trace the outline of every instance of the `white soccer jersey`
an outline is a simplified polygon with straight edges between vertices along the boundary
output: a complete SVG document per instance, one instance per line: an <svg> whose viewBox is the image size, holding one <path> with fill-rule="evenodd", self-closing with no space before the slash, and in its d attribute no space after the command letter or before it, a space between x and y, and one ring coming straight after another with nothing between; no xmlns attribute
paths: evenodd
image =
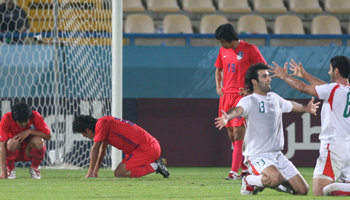
<svg viewBox="0 0 350 200"><path fill-rule="evenodd" d="M247 128L244 141L245 143L245 149L243 153L246 156L252 156L257 155L261 153L282 151L284 144L284 139L282 121L282 113L291 112L292 108L292 103L284 99L275 93L270 92L265 96L259 95L255 93L249 95L242 98L237 105L245 109L242 115L247 121Z"/></svg>
<svg viewBox="0 0 350 200"><path fill-rule="evenodd" d="M350 86L346 86L335 83L330 83L332 84L327 84L316 86L315 85L315 89L319 98L323 100L323 104L321 112L321 132L319 136L319 140L327 142L333 139L338 140L350 140Z"/></svg>

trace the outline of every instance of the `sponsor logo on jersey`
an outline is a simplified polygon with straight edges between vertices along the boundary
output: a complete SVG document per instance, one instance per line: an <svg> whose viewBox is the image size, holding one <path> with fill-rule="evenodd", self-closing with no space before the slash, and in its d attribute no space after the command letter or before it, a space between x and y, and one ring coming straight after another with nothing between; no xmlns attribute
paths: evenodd
<svg viewBox="0 0 350 200"><path fill-rule="evenodd" d="M240 60L243 58L243 52L241 51L237 53L237 59Z"/></svg>

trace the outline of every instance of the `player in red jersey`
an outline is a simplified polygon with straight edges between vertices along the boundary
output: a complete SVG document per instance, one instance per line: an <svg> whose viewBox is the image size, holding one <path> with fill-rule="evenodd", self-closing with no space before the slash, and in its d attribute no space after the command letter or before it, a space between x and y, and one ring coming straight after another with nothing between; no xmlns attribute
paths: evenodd
<svg viewBox="0 0 350 200"><path fill-rule="evenodd" d="M31 110L29 105L23 102L19 102L12 107L12 111L4 115L0 123L0 166L1 170L0 179L12 179L16 178L15 165L15 161L32 161L30 168L30 173L32 178L39 179L41 178L40 172L38 168L44 158L46 146L44 140L51 140L50 130L44 121L42 116L38 112Z"/></svg>
<svg viewBox="0 0 350 200"><path fill-rule="evenodd" d="M90 165L86 177L98 177L98 172L106 151L107 146L109 144L121 150L125 153L125 157L121 163L117 167L113 174L117 177L141 177L155 171L161 174L165 178L169 178L169 173L165 165L166 160L162 158L160 160L161 148L159 142L151 135L141 127L129 121L109 116L107 116L97 119L90 116L81 115L75 117L73 124L73 132L79 132L85 137L93 139L94 143L90 152Z"/></svg>
<svg viewBox="0 0 350 200"><path fill-rule="evenodd" d="M221 46L215 65L216 69L215 75L217 92L220 97L219 106L219 118L221 115L221 110L227 112L230 108L235 107L238 102L246 93L244 89L245 80L244 80L247 69L254 64L258 63L262 63L266 64L266 62L262 55L256 46L245 42L239 39L238 34L231 24L222 24L216 30L215 35L216 39L220 42ZM236 180L240 178L237 173L242 163L242 149L245 130L244 122L244 118L238 117L228 122L226 126L230 140L232 141L233 150L232 155L232 167L227 180ZM242 164L242 170L245 171L246 167Z"/></svg>

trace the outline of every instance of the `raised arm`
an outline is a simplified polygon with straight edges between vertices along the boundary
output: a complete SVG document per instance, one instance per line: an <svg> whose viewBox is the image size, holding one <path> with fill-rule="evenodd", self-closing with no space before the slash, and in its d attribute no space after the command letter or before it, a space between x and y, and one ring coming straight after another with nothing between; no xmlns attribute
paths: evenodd
<svg viewBox="0 0 350 200"><path fill-rule="evenodd" d="M290 75L289 76L287 67L288 63L286 63L284 64L284 68L281 68L276 62L272 62L274 66L269 66L270 70L268 71L272 73L275 74L270 77L276 77L280 79L285 81L288 84L297 90L310 95L313 96L317 97L317 93L313 85L309 85L305 83L304 82L294 78Z"/></svg>
<svg viewBox="0 0 350 200"><path fill-rule="evenodd" d="M317 114L317 110L319 107L320 102L314 103L314 97L312 97L312 98L308 103L307 105L303 105L293 101L291 101L293 106L292 111L295 112L307 112L312 114L316 116Z"/></svg>
<svg viewBox="0 0 350 200"><path fill-rule="evenodd" d="M301 63L297 64L292 58L290 63L289 61L290 68L289 69L294 72L292 75L302 78L307 81L313 86L320 85L327 83L313 76L307 72L304 68Z"/></svg>
<svg viewBox="0 0 350 200"><path fill-rule="evenodd" d="M242 115L243 111L244 111L242 107L233 107L235 108L231 108L227 113L225 111L221 110L222 114L222 116L217 118L215 118L215 123L214 123L217 129L218 128L220 130L226 125L229 120L233 119Z"/></svg>
<svg viewBox="0 0 350 200"><path fill-rule="evenodd" d="M87 175L84 177L97 177L95 176L94 176L95 168L97 163L98 157L100 153L100 147L101 147L103 142L95 142L92 147L90 153L90 163ZM98 173L98 168L97 171Z"/></svg>

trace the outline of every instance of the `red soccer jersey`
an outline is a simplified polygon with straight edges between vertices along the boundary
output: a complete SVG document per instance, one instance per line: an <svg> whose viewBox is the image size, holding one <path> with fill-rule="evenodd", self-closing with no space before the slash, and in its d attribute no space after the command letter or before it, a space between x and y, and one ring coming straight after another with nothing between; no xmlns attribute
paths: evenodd
<svg viewBox="0 0 350 200"><path fill-rule="evenodd" d="M94 142L99 142L106 141L113 146L123 151L124 153L129 154L142 144L152 143L156 139L146 131L142 128L135 124L126 120L115 118L110 116L106 116L99 119L96 124L95 131Z"/></svg>
<svg viewBox="0 0 350 200"><path fill-rule="evenodd" d="M32 111L32 115L28 124L26 128L20 128L16 122L12 117L11 112L5 114L1 120L0 125L0 141L6 141L10 138L14 137L17 134L26 130L31 129L40 131L48 135L49 135L51 131L45 122L42 116L38 112L34 111Z"/></svg>
<svg viewBox="0 0 350 200"><path fill-rule="evenodd" d="M218 68L223 69L223 93L237 93L240 91L239 88L243 88L245 84L245 75L248 68L252 65L258 63L262 63L266 64L265 60L256 46L250 44L243 41L240 41L239 45L235 49L229 48L231 49L226 49L222 47L220 48L218 56L215 65Z"/></svg>

